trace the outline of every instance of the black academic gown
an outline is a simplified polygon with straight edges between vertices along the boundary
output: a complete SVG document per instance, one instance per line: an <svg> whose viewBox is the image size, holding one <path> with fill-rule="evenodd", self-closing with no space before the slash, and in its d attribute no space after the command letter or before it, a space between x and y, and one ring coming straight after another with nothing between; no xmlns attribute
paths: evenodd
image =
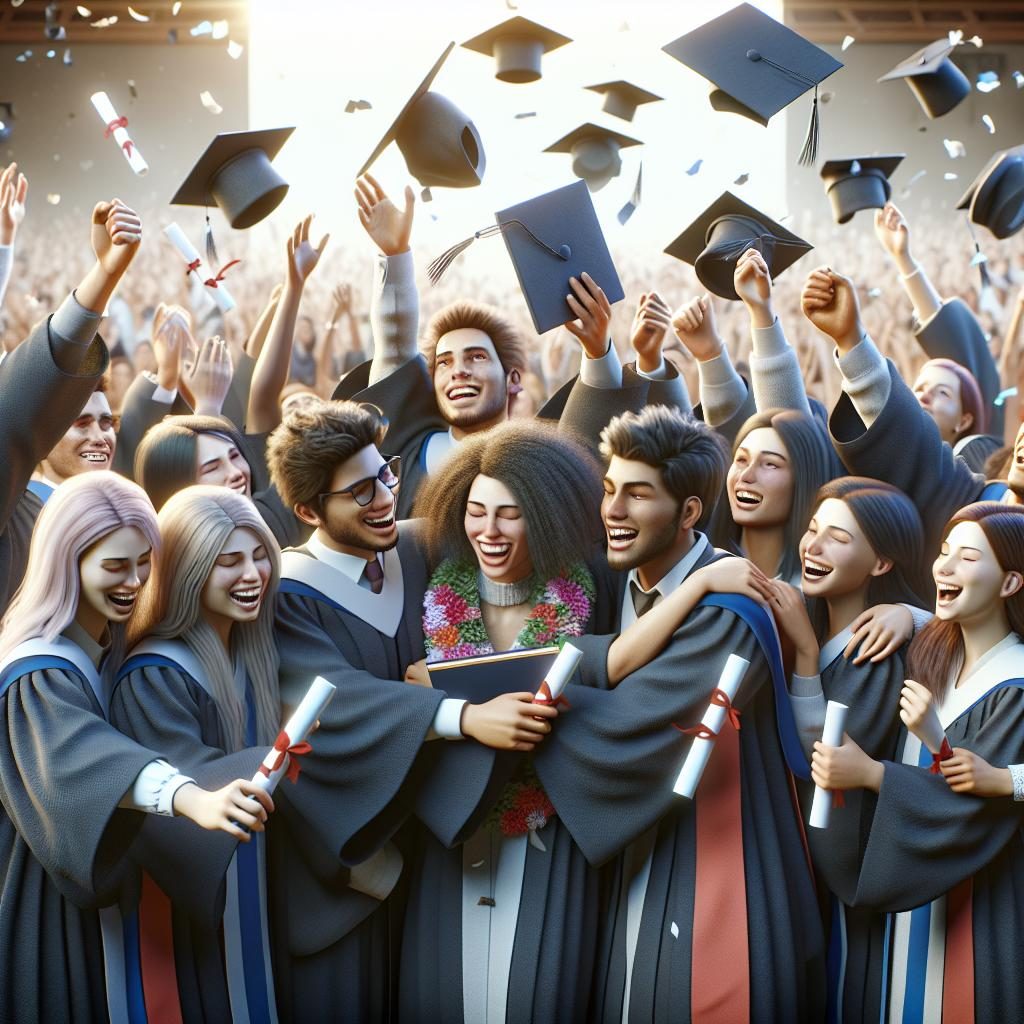
<svg viewBox="0 0 1024 1024"><path fill-rule="evenodd" d="M338 693L321 716L312 753L304 758L302 776L279 799L278 812L288 825L271 833L272 923L279 1005L283 1019L319 1019L347 1006L347 1020L373 1022L389 1019L393 1010L391 995L401 915L395 895L383 903L351 887L351 868L364 863L392 838L410 812L422 766L431 753L424 745L444 692L400 682L407 666L423 657L421 614L428 573L415 543L415 523L401 523L399 546L385 555L385 573L390 558L401 559L405 601L394 637L362 618L356 601L347 609L302 593L290 593L285 579L277 598L276 634L280 656L281 699L285 705L296 705L318 673L338 687Z"/></svg>
<svg viewBox="0 0 1024 1024"><path fill-rule="evenodd" d="M0 743L0 961L3 965L3 983L0 987L0 1020L5 1024L42 1021L105 1022L108 1017L99 909L119 903L122 892L131 889L135 878L127 852L145 817L135 810L119 810L117 806L144 766L159 757L109 726L90 684L76 671L57 669L32 671L14 680L0 700L4 742Z"/></svg>
<svg viewBox="0 0 1024 1024"><path fill-rule="evenodd" d="M42 504L25 490L36 466L53 449L82 409L110 360L103 341L95 336L87 346L65 340L50 328L51 317L36 326L26 340L0 362L0 505L0 612L1 616L24 576L32 530Z"/></svg>
<svg viewBox="0 0 1024 1024"><path fill-rule="evenodd" d="M750 1021L819 1021L825 1006L824 954L820 920L789 772L778 733L775 695L766 662L751 629L731 610L702 605L689 615L664 652L609 691L605 669L611 637L582 637L581 686L570 685L566 693L572 706L534 757L538 773L571 836L592 865L614 861L616 874L607 908L602 914L596 975L588 1021L622 1022L626 977L628 896L622 877L628 858L617 855L644 835L652 845L649 876L639 924L626 1018L631 1022L689 1022L692 1000L701 1001L701 977L692 978L694 945L702 932L727 925L737 930L736 944L747 946L750 970L735 978L735 986L748 987ZM672 787L691 741L672 726L695 727L701 720L727 653L737 653L752 663L736 699L743 725L737 736L742 834L726 840L742 853L743 889L746 921L695 915L699 814L704 801L729 797L711 776L717 750L693 802L673 794ZM717 557L711 547L696 561L695 569ZM732 962L719 966L726 979Z"/></svg>

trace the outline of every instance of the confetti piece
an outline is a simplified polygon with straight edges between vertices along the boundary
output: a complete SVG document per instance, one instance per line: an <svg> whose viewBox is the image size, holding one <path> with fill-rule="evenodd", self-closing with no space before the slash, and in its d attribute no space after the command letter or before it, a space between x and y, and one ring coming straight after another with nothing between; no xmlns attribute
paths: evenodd
<svg viewBox="0 0 1024 1024"><path fill-rule="evenodd" d="M138 99L138 93L135 81L130 78L127 83L129 90L132 99Z"/></svg>
<svg viewBox="0 0 1024 1024"><path fill-rule="evenodd" d="M23 63L30 59L32 55L32 50L26 50L16 56L16 61Z"/></svg>
<svg viewBox="0 0 1024 1024"><path fill-rule="evenodd" d="M882 292L881 288L873 287L867 293L869 297L873 299L881 296Z"/></svg>
<svg viewBox="0 0 1024 1024"><path fill-rule="evenodd" d="M113 26L118 22L118 16L114 15L109 17L105 17L91 23L91 27L101 29Z"/></svg>
<svg viewBox="0 0 1024 1024"><path fill-rule="evenodd" d="M980 36L974 34L969 40L975 47L980 48L984 45L983 40Z"/></svg>
<svg viewBox="0 0 1024 1024"><path fill-rule="evenodd" d="M88 8L79 4L76 9L79 15L84 18L90 18L92 15L92 11Z"/></svg>
<svg viewBox="0 0 1024 1024"><path fill-rule="evenodd" d="M61 200L61 195L58 193L47 193L47 202L51 205L58 205Z"/></svg>
<svg viewBox="0 0 1024 1024"><path fill-rule="evenodd" d="M176 29L168 29L168 45L175 45L178 40L178 35Z"/></svg>
<svg viewBox="0 0 1024 1024"><path fill-rule="evenodd" d="M1016 70L1012 73L1017 89L1024 88L1024 75L1020 70Z"/></svg>
<svg viewBox="0 0 1024 1024"><path fill-rule="evenodd" d="M130 16L138 22L145 23L151 20L149 16L140 13L136 11L129 5L127 9Z"/></svg>
<svg viewBox="0 0 1024 1024"><path fill-rule="evenodd" d="M64 52L63 57L63 64L66 66L70 66L73 64L71 48L67 48Z"/></svg>
<svg viewBox="0 0 1024 1024"><path fill-rule="evenodd" d="M944 139L943 142L949 158L954 159L961 158L966 156L966 150L962 142L958 140Z"/></svg>
<svg viewBox="0 0 1024 1024"><path fill-rule="evenodd" d="M982 122L991 135L995 133L995 125L990 115L986 114L982 116Z"/></svg>
<svg viewBox="0 0 1024 1024"><path fill-rule="evenodd" d="M703 162L702 158L696 161L685 173L689 176L695 176L699 171Z"/></svg>
<svg viewBox="0 0 1024 1024"><path fill-rule="evenodd" d="M746 171L737 177L732 184L738 185L742 185L746 183L749 179L749 175Z"/></svg>
<svg viewBox="0 0 1024 1024"><path fill-rule="evenodd" d="M210 92L205 90L200 93L200 99L204 108L212 114L218 115L224 110L216 101Z"/></svg>
<svg viewBox="0 0 1024 1024"><path fill-rule="evenodd" d="M1000 392L993 400L993 404L997 406L1002 406L1005 402L1007 398L1013 397L1018 394L1018 387L1011 387Z"/></svg>
<svg viewBox="0 0 1024 1024"><path fill-rule="evenodd" d="M190 29L190 34L194 37L211 34L213 30L213 26L211 22L207 20L204 20Z"/></svg>
<svg viewBox="0 0 1024 1024"><path fill-rule="evenodd" d="M855 41L855 37L850 35L846 35L842 42L841 49L844 53Z"/></svg>
<svg viewBox="0 0 1024 1024"><path fill-rule="evenodd" d="M51 49L46 52L46 56L49 60L56 56L56 51Z"/></svg>
<svg viewBox="0 0 1024 1024"><path fill-rule="evenodd" d="M175 0L172 6L172 17L176 17L180 11L182 6L181 0Z"/></svg>
<svg viewBox="0 0 1024 1024"><path fill-rule="evenodd" d="M505 0L506 6L509 10L517 10L518 6L510 0Z"/></svg>
<svg viewBox="0 0 1024 1024"><path fill-rule="evenodd" d="M216 40L222 39L227 37L229 30L229 26L228 21L221 19L213 22L211 35L213 39Z"/></svg>
<svg viewBox="0 0 1024 1024"><path fill-rule="evenodd" d="M679 929L677 923L673 921L671 924L670 929L672 936L677 939L679 936Z"/></svg>
<svg viewBox="0 0 1024 1024"><path fill-rule="evenodd" d="M433 197L431 191L429 187L424 187L421 192L421 201L425 203L432 202Z"/></svg>
<svg viewBox="0 0 1024 1024"><path fill-rule="evenodd" d="M346 103L345 110L346 113L351 113L359 110L372 109L372 105L368 101L360 99L362 100L350 100Z"/></svg>
<svg viewBox="0 0 1024 1024"><path fill-rule="evenodd" d="M529 111L515 114L514 117L516 119L523 119L537 116L537 111Z"/></svg>
<svg viewBox="0 0 1024 1024"><path fill-rule="evenodd" d="M485 864L485 860L480 860L473 863L472 862L471 867L475 869L481 867Z"/></svg>
<svg viewBox="0 0 1024 1024"><path fill-rule="evenodd" d="M861 165L859 161L855 159L851 162L849 173L853 175L857 175L861 173L862 169Z"/></svg>
<svg viewBox="0 0 1024 1024"><path fill-rule="evenodd" d="M821 94L819 100L822 104L826 104L830 102L834 99L835 95L835 91L826 91Z"/></svg>
<svg viewBox="0 0 1024 1024"><path fill-rule="evenodd" d="M979 73L976 84L976 88L983 93L988 93L993 91L1001 85L997 72L990 70Z"/></svg>
<svg viewBox="0 0 1024 1024"><path fill-rule="evenodd" d="M926 169L921 169L914 174L909 180L906 185L908 189L928 173Z"/></svg>
<svg viewBox="0 0 1024 1024"><path fill-rule="evenodd" d="M963 41L963 30L950 30L948 34L949 46L957 46Z"/></svg>
<svg viewBox="0 0 1024 1024"><path fill-rule="evenodd" d="M240 44L232 40L229 40L227 51L230 57L235 60L239 59L244 51L244 47Z"/></svg>
<svg viewBox="0 0 1024 1024"><path fill-rule="evenodd" d="M949 181L958 180L958 175L954 173L950 172L946 172L944 175L944 180Z"/></svg>

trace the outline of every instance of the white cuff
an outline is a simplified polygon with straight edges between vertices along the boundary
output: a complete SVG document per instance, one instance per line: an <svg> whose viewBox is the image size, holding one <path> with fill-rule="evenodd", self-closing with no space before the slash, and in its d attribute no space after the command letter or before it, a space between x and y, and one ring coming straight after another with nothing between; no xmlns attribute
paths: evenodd
<svg viewBox="0 0 1024 1024"><path fill-rule="evenodd" d="M166 389L157 384L151 397L153 401L163 404L172 405L176 399L178 393L177 389Z"/></svg>
<svg viewBox="0 0 1024 1024"><path fill-rule="evenodd" d="M777 316L776 316L771 326L760 328L751 327L752 348L755 355L765 357L782 354L790 348L783 329Z"/></svg>
<svg viewBox="0 0 1024 1024"><path fill-rule="evenodd" d="M900 279L903 281L907 281L921 273L921 265L915 262L913 270L907 274L900 273Z"/></svg>
<svg viewBox="0 0 1024 1024"><path fill-rule="evenodd" d="M622 386L622 367L617 353L613 344L609 340L608 349L603 356L595 359L590 357L584 352L581 364L579 378L585 385L596 388L605 389L614 389Z"/></svg>
<svg viewBox="0 0 1024 1024"><path fill-rule="evenodd" d="M130 790L126 792L119 803L119 807L167 816L174 816L173 803L174 795L181 786L195 781L190 777L183 775L173 766L161 759L150 762L144 767L136 778Z"/></svg>
<svg viewBox="0 0 1024 1024"><path fill-rule="evenodd" d="M1008 769L1010 773L1013 784L1013 799L1016 801L1024 801L1024 765L1009 765Z"/></svg>
<svg viewBox="0 0 1024 1024"><path fill-rule="evenodd" d="M650 380L664 380L668 379L668 368L663 354L659 355L659 364L654 370L647 372L640 370L638 363L636 369L638 375Z"/></svg>
<svg viewBox="0 0 1024 1024"><path fill-rule="evenodd" d="M444 698L441 702L436 713L427 736L428 740L439 738L451 740L460 740L464 738L461 729L461 718L463 709L467 701L460 699Z"/></svg>

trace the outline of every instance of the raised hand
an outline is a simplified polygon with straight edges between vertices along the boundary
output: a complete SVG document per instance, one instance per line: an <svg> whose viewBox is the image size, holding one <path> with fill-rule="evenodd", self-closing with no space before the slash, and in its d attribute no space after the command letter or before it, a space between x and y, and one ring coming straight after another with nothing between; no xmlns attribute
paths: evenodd
<svg viewBox="0 0 1024 1024"><path fill-rule="evenodd" d="M192 398L195 413L201 415L219 416L232 380L233 368L231 356L226 341L215 335L204 342L192 367L186 373L184 382Z"/></svg>
<svg viewBox="0 0 1024 1024"><path fill-rule="evenodd" d="M605 294L588 273L583 272L580 280L572 276L569 281L572 293L566 296L567 304L576 318L565 323L565 328L578 339L587 356L594 359L603 357L608 351L610 343L609 328L611 317L611 306Z"/></svg>
<svg viewBox="0 0 1024 1024"><path fill-rule="evenodd" d="M714 308L709 293L691 300L678 308L673 315L672 326L679 341L696 360L701 362L713 359L720 355L724 346L716 326Z"/></svg>
<svg viewBox="0 0 1024 1024"><path fill-rule="evenodd" d="M12 162L0 175L0 245L9 245L13 244L19 226L25 215L25 202L29 183L25 175L17 172L17 164Z"/></svg>
<svg viewBox="0 0 1024 1024"><path fill-rule="evenodd" d="M550 705L533 704L534 695L530 692L502 694L483 704L465 704L462 718L462 730L464 734L487 746L501 750L530 751L551 731L551 721L557 717L559 709Z"/></svg>
<svg viewBox="0 0 1024 1024"><path fill-rule="evenodd" d="M748 308L754 328L770 327L774 322L775 316L772 304L772 282L769 269L761 253L755 249L747 249L737 262L734 274L734 287L738 295Z"/></svg>
<svg viewBox="0 0 1024 1024"><path fill-rule="evenodd" d="M821 267L811 272L806 280L801 296L801 308L806 318L819 330L833 339L842 353L852 348L860 341L864 334L856 292L852 281L827 267Z"/></svg>
<svg viewBox="0 0 1024 1024"><path fill-rule="evenodd" d="M367 174L357 180L354 192L360 221L367 233L384 256L393 256L409 250L415 203L415 198L412 188L407 185L404 193L405 207L399 210L372 175Z"/></svg>
<svg viewBox="0 0 1024 1024"><path fill-rule="evenodd" d="M334 321L341 316L347 314L351 314L352 306L352 288L350 284L346 283L342 283L334 288L332 292L332 298L334 302L334 314L331 321Z"/></svg>
<svg viewBox="0 0 1024 1024"><path fill-rule="evenodd" d="M310 215L297 225L287 242L287 281L289 287L300 290L319 261L329 239L329 233L324 235L318 246L314 247L309 240L310 227L313 215Z"/></svg>
<svg viewBox="0 0 1024 1024"><path fill-rule="evenodd" d="M271 796L248 780L239 779L215 791L208 791L193 783L189 783L179 788L172 799L175 814L187 817L204 829L225 832L242 842L248 842L251 837L250 833L264 831L267 816L275 810Z"/></svg>
<svg viewBox="0 0 1024 1024"><path fill-rule="evenodd" d="M900 718L909 731L913 733L931 750L943 733L942 727L936 709L934 696L928 688L915 680L907 679L901 692L900 703ZM932 749L933 754L939 752Z"/></svg>
<svg viewBox="0 0 1024 1024"><path fill-rule="evenodd" d="M137 213L116 198L108 202L98 203L93 209L91 235L92 245L97 261L104 272L110 277L119 278L125 271L139 249L142 235L141 221Z"/></svg>
<svg viewBox="0 0 1024 1024"><path fill-rule="evenodd" d="M162 303L157 308L153 323L152 345L157 365L157 380L160 387L170 391L177 390L180 378L182 361L194 343L191 333L191 318L187 311L176 305L166 305Z"/></svg>
<svg viewBox="0 0 1024 1024"><path fill-rule="evenodd" d="M899 209L893 203L887 203L884 208L875 212L874 223L875 234L883 248L894 260L903 273L908 273L914 264L910 249L910 234L909 225Z"/></svg>
<svg viewBox="0 0 1024 1024"><path fill-rule="evenodd" d="M656 371L661 364L664 339L668 329L671 325L672 314L668 306L657 292L643 293L631 329L630 343L637 356L637 369L647 374Z"/></svg>

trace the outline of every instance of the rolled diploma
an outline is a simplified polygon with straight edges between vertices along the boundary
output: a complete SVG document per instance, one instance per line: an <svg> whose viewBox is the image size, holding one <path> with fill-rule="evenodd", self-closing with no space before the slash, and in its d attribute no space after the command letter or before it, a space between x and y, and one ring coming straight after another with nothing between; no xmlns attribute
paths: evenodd
<svg viewBox="0 0 1024 1024"><path fill-rule="evenodd" d="M675 793L692 799L703 774L714 745L714 739L705 739L695 736L690 749L678 776L674 788ZM735 654L730 654L720 676L717 687L728 695L730 702L734 699L740 684L749 666L749 661ZM726 717L726 709L714 704L710 704L702 719L702 725L717 735Z"/></svg>
<svg viewBox="0 0 1024 1024"><path fill-rule="evenodd" d="M201 258L198 252L175 221L164 227L164 234L178 250L185 260L187 265L191 265ZM235 308L235 302L223 283L219 283L215 289L207 286L207 291L214 299L222 312L227 312ZM197 270L193 271L199 279L203 280L202 275Z"/></svg>
<svg viewBox="0 0 1024 1024"><path fill-rule="evenodd" d="M836 747L841 745L849 706L829 699L827 703L821 742L826 745ZM810 827L823 829L828 827L833 798L832 791L815 786L809 820Z"/></svg>
<svg viewBox="0 0 1024 1024"><path fill-rule="evenodd" d="M925 719L914 732L922 743L933 755L940 753L943 742L946 738L945 732L934 706L930 705Z"/></svg>
<svg viewBox="0 0 1024 1024"><path fill-rule="evenodd" d="M542 703L553 703L557 701L569 680L575 671L582 657L582 651L566 642L562 647L548 672L544 681L547 685L550 696L543 693L543 685L535 696L535 700Z"/></svg>
<svg viewBox="0 0 1024 1024"><path fill-rule="evenodd" d="M134 173L141 176L146 174L148 170L148 165L124 128L118 127L113 130L113 137L128 161L130 166ZM93 94L90 99L106 127L120 118L106 93L101 91ZM130 152L124 148L124 142L131 142Z"/></svg>
<svg viewBox="0 0 1024 1024"><path fill-rule="evenodd" d="M288 737L289 746L305 741L317 720L334 695L336 687L318 675L314 680L310 688L283 728ZM291 756L286 755L281 764L276 770L271 770L277 757L277 751L272 747L263 762L270 774L266 775L259 771L253 776L252 783L271 795L287 770Z"/></svg>

